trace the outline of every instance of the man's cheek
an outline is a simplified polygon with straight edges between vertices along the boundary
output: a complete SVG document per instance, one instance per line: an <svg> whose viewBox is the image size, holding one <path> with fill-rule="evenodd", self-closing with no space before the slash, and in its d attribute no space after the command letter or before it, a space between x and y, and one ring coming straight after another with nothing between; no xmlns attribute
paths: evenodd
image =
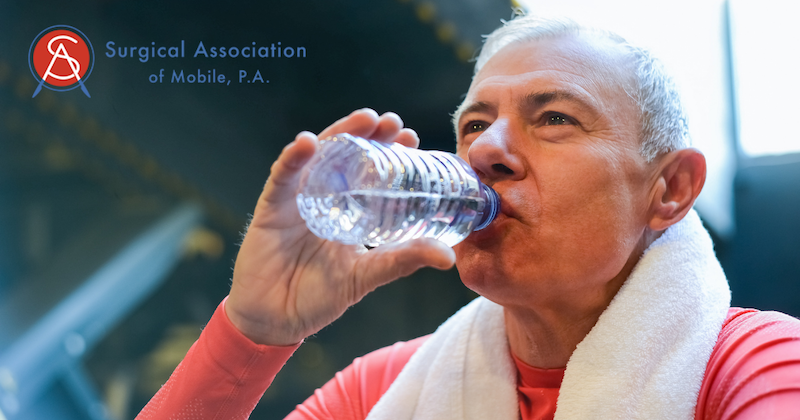
<svg viewBox="0 0 800 420"><path fill-rule="evenodd" d="M464 145L463 143L459 142L456 147L456 155L467 162L469 162L468 156L468 152L469 148L468 145Z"/></svg>

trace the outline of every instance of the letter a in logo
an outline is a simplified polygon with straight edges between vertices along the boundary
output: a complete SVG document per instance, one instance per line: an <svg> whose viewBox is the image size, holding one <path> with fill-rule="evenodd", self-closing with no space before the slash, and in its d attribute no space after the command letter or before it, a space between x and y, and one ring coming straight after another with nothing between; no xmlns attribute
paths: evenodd
<svg viewBox="0 0 800 420"><path fill-rule="evenodd" d="M40 92L43 86L55 91L67 91L80 87L86 96L91 97L84 83L91 73L94 63L94 54L92 46L87 37L80 31L70 26L62 25L56 25L46 29L37 36L31 45L29 52L29 65L33 75L39 83L33 94L33 98Z"/></svg>

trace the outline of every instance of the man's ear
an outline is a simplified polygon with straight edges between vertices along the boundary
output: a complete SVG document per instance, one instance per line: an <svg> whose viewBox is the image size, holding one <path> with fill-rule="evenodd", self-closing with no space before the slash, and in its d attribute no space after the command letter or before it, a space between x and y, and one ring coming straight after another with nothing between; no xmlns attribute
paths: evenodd
<svg viewBox="0 0 800 420"><path fill-rule="evenodd" d="M661 161L658 166L657 178L652 191L649 226L654 231L662 231L681 220L690 210L701 191L705 181L706 173L706 162L702 153L696 149L689 148L672 152L662 156Z"/></svg>

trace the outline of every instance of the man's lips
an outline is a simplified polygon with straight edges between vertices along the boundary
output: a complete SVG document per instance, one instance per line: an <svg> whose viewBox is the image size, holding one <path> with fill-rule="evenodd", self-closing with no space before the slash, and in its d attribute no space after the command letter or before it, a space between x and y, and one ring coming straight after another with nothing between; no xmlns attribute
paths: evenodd
<svg viewBox="0 0 800 420"><path fill-rule="evenodd" d="M500 194L500 212L496 219L502 217L500 216L504 216L507 218L516 218L517 214L515 209L513 205L505 198Z"/></svg>
<svg viewBox="0 0 800 420"><path fill-rule="evenodd" d="M501 195L500 198L500 211L492 222L482 230L474 232L466 238L467 241L474 241L481 242L493 237L499 233L500 226L509 219L515 218L517 217L517 213L513 205Z"/></svg>

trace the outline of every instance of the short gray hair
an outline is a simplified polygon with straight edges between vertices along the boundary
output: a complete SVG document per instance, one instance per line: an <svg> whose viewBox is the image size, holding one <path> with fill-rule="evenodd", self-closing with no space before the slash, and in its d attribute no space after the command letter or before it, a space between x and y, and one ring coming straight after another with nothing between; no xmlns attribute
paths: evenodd
<svg viewBox="0 0 800 420"><path fill-rule="evenodd" d="M565 18L546 18L529 15L519 16L507 22L486 37L485 42L476 60L474 75L501 49L513 43L539 40L572 34L587 33L599 35L619 44L629 57L635 68L635 85L632 92L626 92L636 103L640 110L640 122L641 154L649 162L662 153L667 153L687 147L691 143L685 114L677 87L662 63L647 49L632 45L623 38L612 32L584 26ZM458 120L465 104L461 104L453 115L453 123L457 136L458 132Z"/></svg>

